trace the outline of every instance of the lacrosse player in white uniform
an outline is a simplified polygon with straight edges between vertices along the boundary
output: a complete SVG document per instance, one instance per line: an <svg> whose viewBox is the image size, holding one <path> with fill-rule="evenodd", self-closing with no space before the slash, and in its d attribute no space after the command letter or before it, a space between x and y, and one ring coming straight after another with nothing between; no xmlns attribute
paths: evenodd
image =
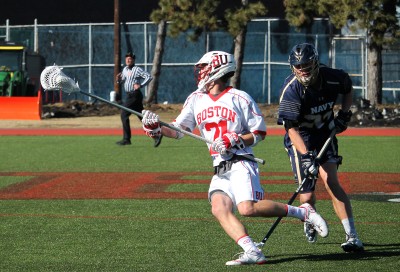
<svg viewBox="0 0 400 272"><path fill-rule="evenodd" d="M197 125L203 138L210 140L211 144L207 144L214 165L214 174L211 181L208 194L212 209L212 213L225 231L243 250L234 260L228 261L225 265L266 264L266 258L250 237L245 227L235 215L236 209L242 216L255 217L294 217L314 225L320 235L325 238L328 234L328 228L324 219L307 203L299 207L289 205L264 199L264 192L260 182L258 166L256 162L241 155L253 155L252 147L264 139L266 134L266 126L263 116L254 100L246 92L227 86L228 79L234 74L236 67L233 55L220 51L212 51L205 54L195 65L195 74L199 88L188 97L179 116L173 121L172 125L188 131L193 131ZM164 126L160 127L159 115L144 109L142 122L144 130L148 136L153 137L163 136L179 139L183 137L183 133Z"/></svg>

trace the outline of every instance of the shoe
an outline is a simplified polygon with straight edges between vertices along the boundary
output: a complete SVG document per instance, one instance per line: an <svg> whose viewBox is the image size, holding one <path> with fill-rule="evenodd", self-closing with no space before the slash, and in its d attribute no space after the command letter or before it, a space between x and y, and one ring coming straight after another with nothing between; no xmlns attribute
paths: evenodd
<svg viewBox="0 0 400 272"><path fill-rule="evenodd" d="M311 224L321 237L327 237L329 233L329 230L326 221L322 218L320 214L318 214L310 204L306 203L305 203L300 206L300 208L306 209L306 213L304 222Z"/></svg>
<svg viewBox="0 0 400 272"><path fill-rule="evenodd" d="M131 142L128 140L122 140L115 143L118 145L131 145Z"/></svg>
<svg viewBox="0 0 400 272"><path fill-rule="evenodd" d="M306 238L309 243L315 243L317 240L317 231L312 227L314 226L310 224L305 222L304 225L304 231Z"/></svg>
<svg viewBox="0 0 400 272"><path fill-rule="evenodd" d="M346 235L346 239L347 241L345 243L341 244L342 249L346 252L350 253L351 252L364 252L364 247L362 241L355 236L351 236Z"/></svg>
<svg viewBox="0 0 400 272"><path fill-rule="evenodd" d="M248 265L253 264L261 265L267 263L267 260L264 254L259 250L255 251L256 250L251 250L253 251L239 253L239 258L231 261L226 262L226 265L229 266Z"/></svg>

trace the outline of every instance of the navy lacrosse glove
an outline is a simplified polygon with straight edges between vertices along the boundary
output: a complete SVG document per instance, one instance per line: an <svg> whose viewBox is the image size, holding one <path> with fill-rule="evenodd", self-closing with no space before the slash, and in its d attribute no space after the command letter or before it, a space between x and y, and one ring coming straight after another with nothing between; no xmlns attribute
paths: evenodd
<svg viewBox="0 0 400 272"><path fill-rule="evenodd" d="M301 155L301 163L303 171L306 176L317 177L319 168L318 164L316 162L316 157L314 152L309 151L306 153Z"/></svg>
<svg viewBox="0 0 400 272"><path fill-rule="evenodd" d="M329 127L332 131L332 129L336 129L336 134L344 132L347 128L348 124L349 123L351 119L352 113L350 110L347 112L342 111L344 110L339 110L339 111L337 115L334 120L330 123Z"/></svg>

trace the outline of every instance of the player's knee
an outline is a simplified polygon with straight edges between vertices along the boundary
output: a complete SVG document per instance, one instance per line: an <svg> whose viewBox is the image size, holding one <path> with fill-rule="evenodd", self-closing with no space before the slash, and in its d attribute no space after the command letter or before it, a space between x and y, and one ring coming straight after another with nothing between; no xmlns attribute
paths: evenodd
<svg viewBox="0 0 400 272"><path fill-rule="evenodd" d="M247 201L240 203L238 206L238 211L240 215L248 217L255 216L256 212L255 208L254 207L254 203L249 201Z"/></svg>
<svg viewBox="0 0 400 272"><path fill-rule="evenodd" d="M229 217L229 215L233 213L233 210L230 208L226 206L220 205L212 205L211 212L214 217L218 220L220 221L225 219L225 218Z"/></svg>
<svg viewBox="0 0 400 272"><path fill-rule="evenodd" d="M214 217L218 218L232 212L233 208L232 203L225 193L221 191L216 191L218 192L214 192L211 196L211 213L212 213Z"/></svg>
<svg viewBox="0 0 400 272"><path fill-rule="evenodd" d="M219 205L218 205L214 202L213 204L212 202L211 209L211 214L212 212L213 216L218 217L219 213L220 215L224 209L223 206Z"/></svg>

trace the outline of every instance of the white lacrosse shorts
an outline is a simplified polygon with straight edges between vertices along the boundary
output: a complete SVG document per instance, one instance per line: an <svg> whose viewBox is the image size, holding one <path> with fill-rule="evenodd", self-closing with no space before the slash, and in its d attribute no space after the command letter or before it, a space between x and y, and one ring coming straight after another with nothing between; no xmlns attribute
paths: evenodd
<svg viewBox="0 0 400 272"><path fill-rule="evenodd" d="M211 203L211 194L218 191L221 191L227 194L231 199L233 203L236 211L236 206L240 203L247 200L252 201L258 202L264 198L264 191L260 183L258 164L247 160L243 160L232 164L232 168L228 171L221 175L215 174L212 179L210 185L208 193L208 198Z"/></svg>

